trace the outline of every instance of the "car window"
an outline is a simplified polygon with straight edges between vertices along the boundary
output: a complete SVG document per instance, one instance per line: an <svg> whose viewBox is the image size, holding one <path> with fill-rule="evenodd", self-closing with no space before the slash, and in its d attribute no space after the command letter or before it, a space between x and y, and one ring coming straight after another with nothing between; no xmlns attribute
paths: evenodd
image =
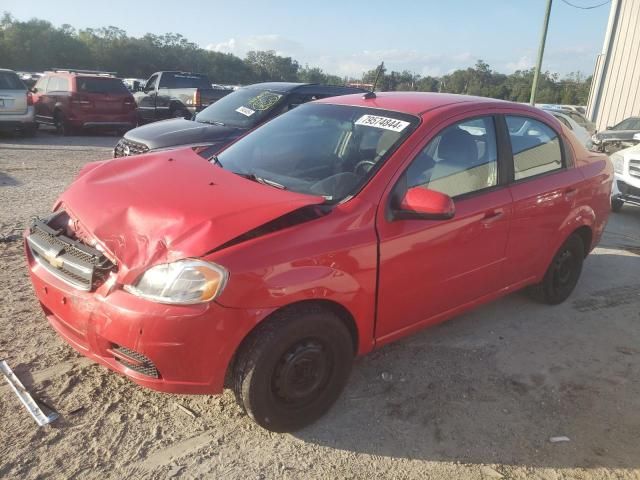
<svg viewBox="0 0 640 480"><path fill-rule="evenodd" d="M26 90L24 83L20 79L14 72L10 72L0 71L0 90Z"/></svg>
<svg viewBox="0 0 640 480"><path fill-rule="evenodd" d="M43 76L38 80L34 86L34 87L38 93L42 93L46 92L49 79L49 77L45 76Z"/></svg>
<svg viewBox="0 0 640 480"><path fill-rule="evenodd" d="M507 116L506 121L508 125L514 164L514 178L518 180L545 173L562 168L562 157L560 141L555 131L540 121L525 117L517 116ZM521 125L517 132L512 131L512 125Z"/></svg>
<svg viewBox="0 0 640 480"><path fill-rule="evenodd" d="M627 118L614 127L612 128L615 130L640 130L640 119L636 118Z"/></svg>
<svg viewBox="0 0 640 480"><path fill-rule="evenodd" d="M206 76L184 73L163 73L160 80L159 88L191 88L210 89L213 87Z"/></svg>
<svg viewBox="0 0 640 480"><path fill-rule="evenodd" d="M573 130L573 129L569 121L561 115L557 114L553 114L553 116L566 126L568 128L571 130Z"/></svg>
<svg viewBox="0 0 640 480"><path fill-rule="evenodd" d="M128 90L124 84L120 79L108 77L101 78L97 77L77 77L76 80L77 91L85 93L128 93Z"/></svg>
<svg viewBox="0 0 640 480"><path fill-rule="evenodd" d="M152 90L156 88L156 84L158 79L158 75L156 74L149 78L145 85L145 90Z"/></svg>
<svg viewBox="0 0 640 480"><path fill-rule="evenodd" d="M60 91L60 80L62 80L58 77L51 77L48 84L47 91L48 92L56 92Z"/></svg>
<svg viewBox="0 0 640 480"><path fill-rule="evenodd" d="M283 107L283 102L287 99L284 93L252 87L245 87L230 93L198 113L194 120L205 123L221 124L233 127L244 128L250 128L258 124L271 113L281 113L289 109Z"/></svg>
<svg viewBox="0 0 640 480"><path fill-rule="evenodd" d="M453 197L481 190L497 185L497 153L495 129L493 117L482 117L462 121L446 128L433 139L429 143L412 162L406 171L408 188L420 187L441 192Z"/></svg>

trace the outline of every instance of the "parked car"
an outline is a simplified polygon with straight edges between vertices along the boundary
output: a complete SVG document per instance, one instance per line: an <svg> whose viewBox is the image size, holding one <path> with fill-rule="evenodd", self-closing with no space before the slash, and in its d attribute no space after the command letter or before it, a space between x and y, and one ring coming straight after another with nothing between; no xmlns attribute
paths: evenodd
<svg viewBox="0 0 640 480"><path fill-rule="evenodd" d="M171 71L155 72L146 82L142 90L134 94L138 108L139 122L146 123L169 118L191 118L196 113L228 94L231 90L214 89L206 75L188 72Z"/></svg>
<svg viewBox="0 0 640 480"><path fill-rule="evenodd" d="M614 167L615 177L612 192L611 207L614 212L619 212L625 203L640 205L640 144L613 153L610 157Z"/></svg>
<svg viewBox="0 0 640 480"><path fill-rule="evenodd" d="M395 92L335 97L305 104L267 122L208 161L189 148L87 164L56 203L52 215L35 221L25 233L26 251L33 288L52 327L81 353L147 387L166 392L220 394L227 380L241 406L260 425L272 431L294 431L316 420L329 409L346 384L354 357L529 285L540 300L555 305L567 299L578 282L584 259L601 238L609 213L613 168L607 156L587 151L556 119L539 109L485 98L432 93Z"/></svg>
<svg viewBox="0 0 640 480"><path fill-rule="evenodd" d="M27 88L14 71L6 69L0 69L0 131L8 131L12 132L19 131L30 136L35 133L37 125L35 119L32 94L27 89Z"/></svg>
<svg viewBox="0 0 640 480"><path fill-rule="evenodd" d="M612 153L618 150L637 144L639 140L635 136L640 133L640 117L630 117L613 126L607 127L607 130L595 134L592 138L592 142L596 151L603 152Z"/></svg>
<svg viewBox="0 0 640 480"><path fill-rule="evenodd" d="M548 112L556 118L570 130L577 138L584 147L590 150L592 146L591 135L585 128L580 125L570 116L559 110L551 109Z"/></svg>
<svg viewBox="0 0 640 480"><path fill-rule="evenodd" d="M53 125L61 135L70 135L81 129L88 128L114 129L123 132L135 126L137 122L135 103L132 96L120 79L113 77L110 73L82 70L57 70L46 72L38 81L33 89L36 120L42 124Z"/></svg>
<svg viewBox="0 0 640 480"><path fill-rule="evenodd" d="M550 111L556 111L569 117L582 127L591 135L595 134L597 129L595 124L587 119L584 114L584 111L580 111L581 107L562 105L550 105L547 104L543 105L536 105L540 108Z"/></svg>
<svg viewBox="0 0 640 480"><path fill-rule="evenodd" d="M195 115L192 121L181 118L169 120L139 127L128 132L114 149L114 157L133 155L161 149L190 145L204 154L217 152L250 130L282 113L308 101L332 96L356 93L363 93L367 91L357 88L327 85L296 83L260 83L238 89Z"/></svg>

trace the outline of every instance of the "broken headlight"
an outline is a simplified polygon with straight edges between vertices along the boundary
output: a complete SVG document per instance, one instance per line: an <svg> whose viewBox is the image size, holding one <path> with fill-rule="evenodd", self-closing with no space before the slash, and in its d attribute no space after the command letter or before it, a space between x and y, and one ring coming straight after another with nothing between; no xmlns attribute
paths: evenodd
<svg viewBox="0 0 640 480"><path fill-rule="evenodd" d="M162 264L152 267L139 277L135 284L123 286L125 290L132 294L158 303L175 304L191 304L207 302L213 300L222 292L228 277L228 272L222 267L216 264L200 260L187 259L166 264Z"/></svg>

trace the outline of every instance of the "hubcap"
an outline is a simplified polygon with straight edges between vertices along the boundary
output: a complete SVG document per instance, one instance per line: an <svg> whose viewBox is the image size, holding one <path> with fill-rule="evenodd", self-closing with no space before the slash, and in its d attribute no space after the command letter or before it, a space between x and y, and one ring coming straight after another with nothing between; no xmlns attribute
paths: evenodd
<svg viewBox="0 0 640 480"><path fill-rule="evenodd" d="M274 372L272 386L273 392L278 398L287 403L299 406L307 403L315 398L316 394L325 387L331 370L331 364L328 353L322 344L316 340L305 340L294 345L281 357Z"/></svg>
<svg viewBox="0 0 640 480"><path fill-rule="evenodd" d="M569 283L572 277L572 273L574 269L574 256L570 250L565 250L560 254L556 260L555 265L555 269L554 276L556 285L560 287L565 286Z"/></svg>

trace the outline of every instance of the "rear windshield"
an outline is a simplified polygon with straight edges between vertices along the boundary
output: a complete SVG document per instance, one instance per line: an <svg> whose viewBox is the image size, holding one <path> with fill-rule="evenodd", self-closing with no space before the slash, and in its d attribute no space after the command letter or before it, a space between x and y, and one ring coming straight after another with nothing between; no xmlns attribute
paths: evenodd
<svg viewBox="0 0 640 480"><path fill-rule="evenodd" d="M77 77L76 80L77 89L79 92L90 93L129 93L128 90L120 79L115 78Z"/></svg>
<svg viewBox="0 0 640 480"><path fill-rule="evenodd" d="M14 72L0 72L0 90L27 90L24 84Z"/></svg>
<svg viewBox="0 0 640 480"><path fill-rule="evenodd" d="M159 88L190 88L211 89L212 86L207 77L199 75L184 74L176 73L163 73L160 80Z"/></svg>

